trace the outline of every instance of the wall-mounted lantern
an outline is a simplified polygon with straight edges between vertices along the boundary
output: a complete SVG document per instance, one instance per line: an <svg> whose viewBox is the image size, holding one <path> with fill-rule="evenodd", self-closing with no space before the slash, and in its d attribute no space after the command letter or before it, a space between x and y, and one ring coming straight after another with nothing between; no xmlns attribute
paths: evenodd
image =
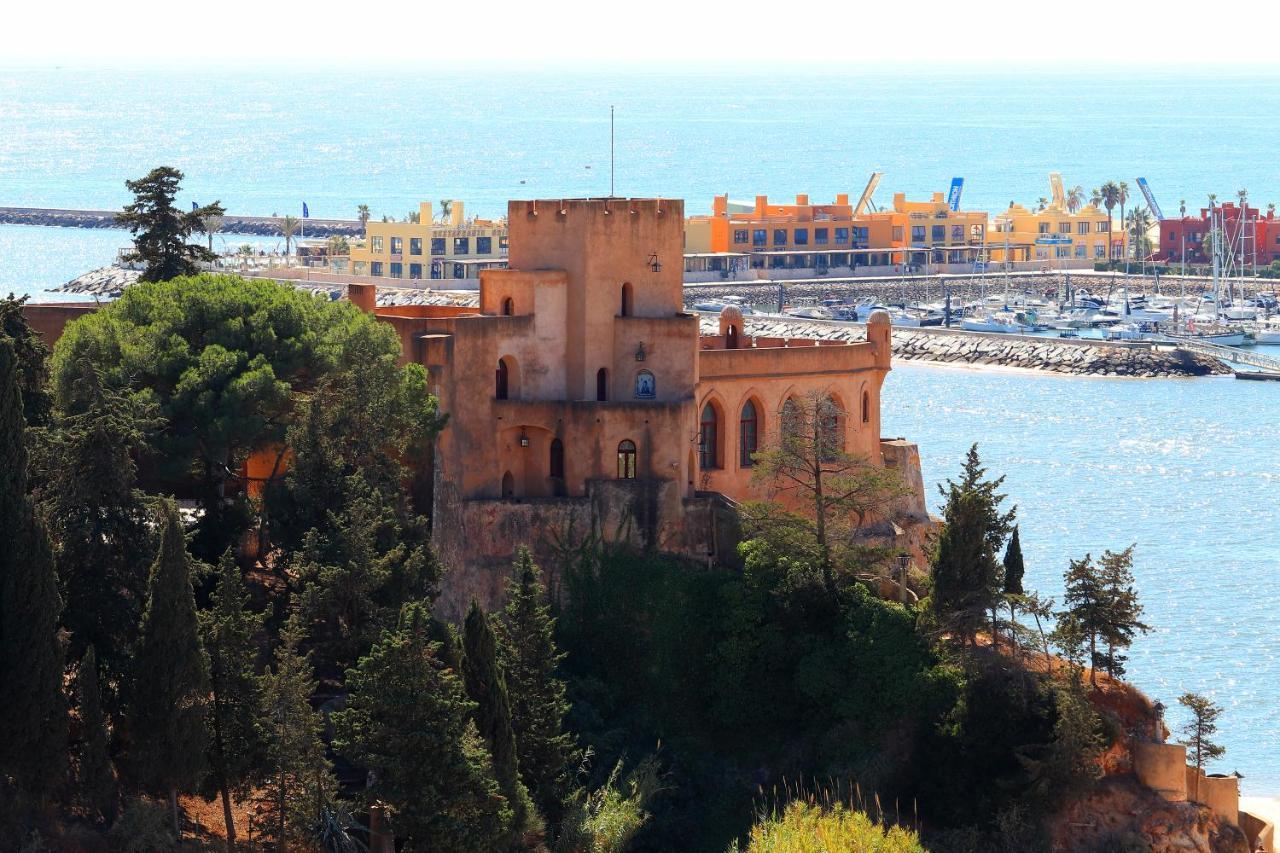
<svg viewBox="0 0 1280 853"><path fill-rule="evenodd" d="M661 271L662 266L655 251L649 256L648 263L651 270L656 273Z"/></svg>
<svg viewBox="0 0 1280 853"><path fill-rule="evenodd" d="M643 341L639 343L635 356L635 360L638 362L643 362L646 358L646 353Z"/></svg>
<svg viewBox="0 0 1280 853"><path fill-rule="evenodd" d="M530 443L529 439L526 433L522 429L519 439L519 443L522 448L528 448Z"/></svg>

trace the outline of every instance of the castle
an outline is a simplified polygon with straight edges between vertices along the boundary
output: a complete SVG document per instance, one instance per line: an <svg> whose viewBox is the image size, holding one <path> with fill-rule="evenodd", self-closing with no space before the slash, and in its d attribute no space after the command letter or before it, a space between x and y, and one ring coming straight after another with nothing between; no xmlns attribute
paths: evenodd
<svg viewBox="0 0 1280 853"><path fill-rule="evenodd" d="M829 398L842 414L836 427L847 451L901 470L911 491L894 520L907 527L927 522L916 446L880 437L880 390L890 366L890 325L884 311L872 315L865 341L848 342L747 337L739 310L725 308L717 335L700 335L698 318L684 311L682 298L683 204L680 200L596 198L509 203L510 268L481 272L479 309L433 306L375 308L373 284L350 284L349 298L398 330L404 360L424 364L448 422L436 443L432 516L435 547L451 571L441 603L446 611L460 611L472 595L489 605L499 600L512 555L519 545L529 545L544 559L570 539L590 536L705 560L732 558L736 501L762 496L752 479L752 454L776 441L784 408L798 400Z"/></svg>

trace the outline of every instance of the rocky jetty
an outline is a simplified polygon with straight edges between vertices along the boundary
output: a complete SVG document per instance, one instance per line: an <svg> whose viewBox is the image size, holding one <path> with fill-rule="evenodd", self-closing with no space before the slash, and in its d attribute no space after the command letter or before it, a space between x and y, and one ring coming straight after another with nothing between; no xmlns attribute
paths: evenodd
<svg viewBox="0 0 1280 853"><path fill-rule="evenodd" d="M478 291L456 291L409 288L389 288L379 287L376 291L376 304L381 307L420 305L478 307L479 301ZM324 285L302 282L280 281L285 284L292 284L298 289L317 295L323 295L335 300L346 297L346 288L342 286Z"/></svg>
<svg viewBox="0 0 1280 853"><path fill-rule="evenodd" d="M17 207L0 207L0 224L13 224L96 229L120 229L116 219L117 211L56 209ZM215 233L269 236L281 236L280 217L241 216L227 215L220 219ZM355 220L310 219L306 219L306 236L320 238L337 235L348 236L363 236L363 226Z"/></svg>
<svg viewBox="0 0 1280 853"><path fill-rule="evenodd" d="M949 364L1013 367L1061 374L1147 378L1228 375L1232 372L1218 360L1200 354L1168 347L1158 348L1145 344L991 335L950 330L895 327L892 333L894 359ZM866 339L863 324L747 316L745 334L758 337L857 341ZM718 335L718 319L713 315L702 315L701 330L704 335Z"/></svg>
<svg viewBox="0 0 1280 853"><path fill-rule="evenodd" d="M816 280L733 282L686 285L684 295L686 308L702 300L722 300L733 297L758 305L776 305L781 284L784 301L790 304L813 304L824 298L871 300L888 304L917 303L941 303L949 290L954 305L1003 293L1006 286L1005 275L993 273L986 275L970 275L840 278ZM1125 276L1084 270L1047 273L1010 273L1007 284L1009 293L1055 299L1069 287L1119 299L1122 287L1132 295L1156 293L1156 280L1151 276ZM1164 294L1184 292L1188 294L1212 292L1212 280L1204 277L1173 278L1162 275L1159 288ZM1277 281L1270 279L1245 279L1232 282L1239 292L1247 294L1277 290Z"/></svg>
<svg viewBox="0 0 1280 853"><path fill-rule="evenodd" d="M140 271L127 269L117 266L109 266L90 271L75 278L60 287L54 288L52 292L81 294L102 299L114 299L120 296L125 287L136 282L140 275Z"/></svg>

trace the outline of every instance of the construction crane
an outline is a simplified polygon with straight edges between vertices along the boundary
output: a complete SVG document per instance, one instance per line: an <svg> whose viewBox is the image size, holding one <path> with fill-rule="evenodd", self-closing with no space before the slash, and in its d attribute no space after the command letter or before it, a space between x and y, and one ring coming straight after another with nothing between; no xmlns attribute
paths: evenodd
<svg viewBox="0 0 1280 853"><path fill-rule="evenodd" d="M874 205L871 200L874 192L883 176L883 172L873 172L853 211L853 217L861 216L869 206L874 210Z"/></svg>
<svg viewBox="0 0 1280 853"><path fill-rule="evenodd" d="M1065 191L1061 174L1057 172L1052 172L1049 176L1051 185L1052 205L1060 209L1065 209L1066 205Z"/></svg>
<svg viewBox="0 0 1280 853"><path fill-rule="evenodd" d="M1155 199L1147 181L1144 177L1138 177L1136 181L1146 200L1148 207L1158 222L1164 219L1161 209Z"/></svg>

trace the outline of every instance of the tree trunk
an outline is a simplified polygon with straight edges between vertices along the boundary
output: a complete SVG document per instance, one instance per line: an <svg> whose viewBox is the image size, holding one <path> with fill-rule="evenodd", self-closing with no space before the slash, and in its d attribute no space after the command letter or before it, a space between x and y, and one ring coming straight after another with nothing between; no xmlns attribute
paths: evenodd
<svg viewBox="0 0 1280 853"><path fill-rule="evenodd" d="M180 841L182 836L177 799L177 792L176 787L170 787L170 801L173 826L176 838Z"/></svg>
<svg viewBox="0 0 1280 853"><path fill-rule="evenodd" d="M235 853L236 843L236 837L234 821L231 806L231 802L227 785L224 782L221 786L221 796L223 808L223 813L226 832L226 843L227 853Z"/></svg>
<svg viewBox="0 0 1280 853"><path fill-rule="evenodd" d="M1096 679L1096 635L1090 634L1090 656L1089 660L1090 676L1090 682L1096 691L1098 686Z"/></svg>

